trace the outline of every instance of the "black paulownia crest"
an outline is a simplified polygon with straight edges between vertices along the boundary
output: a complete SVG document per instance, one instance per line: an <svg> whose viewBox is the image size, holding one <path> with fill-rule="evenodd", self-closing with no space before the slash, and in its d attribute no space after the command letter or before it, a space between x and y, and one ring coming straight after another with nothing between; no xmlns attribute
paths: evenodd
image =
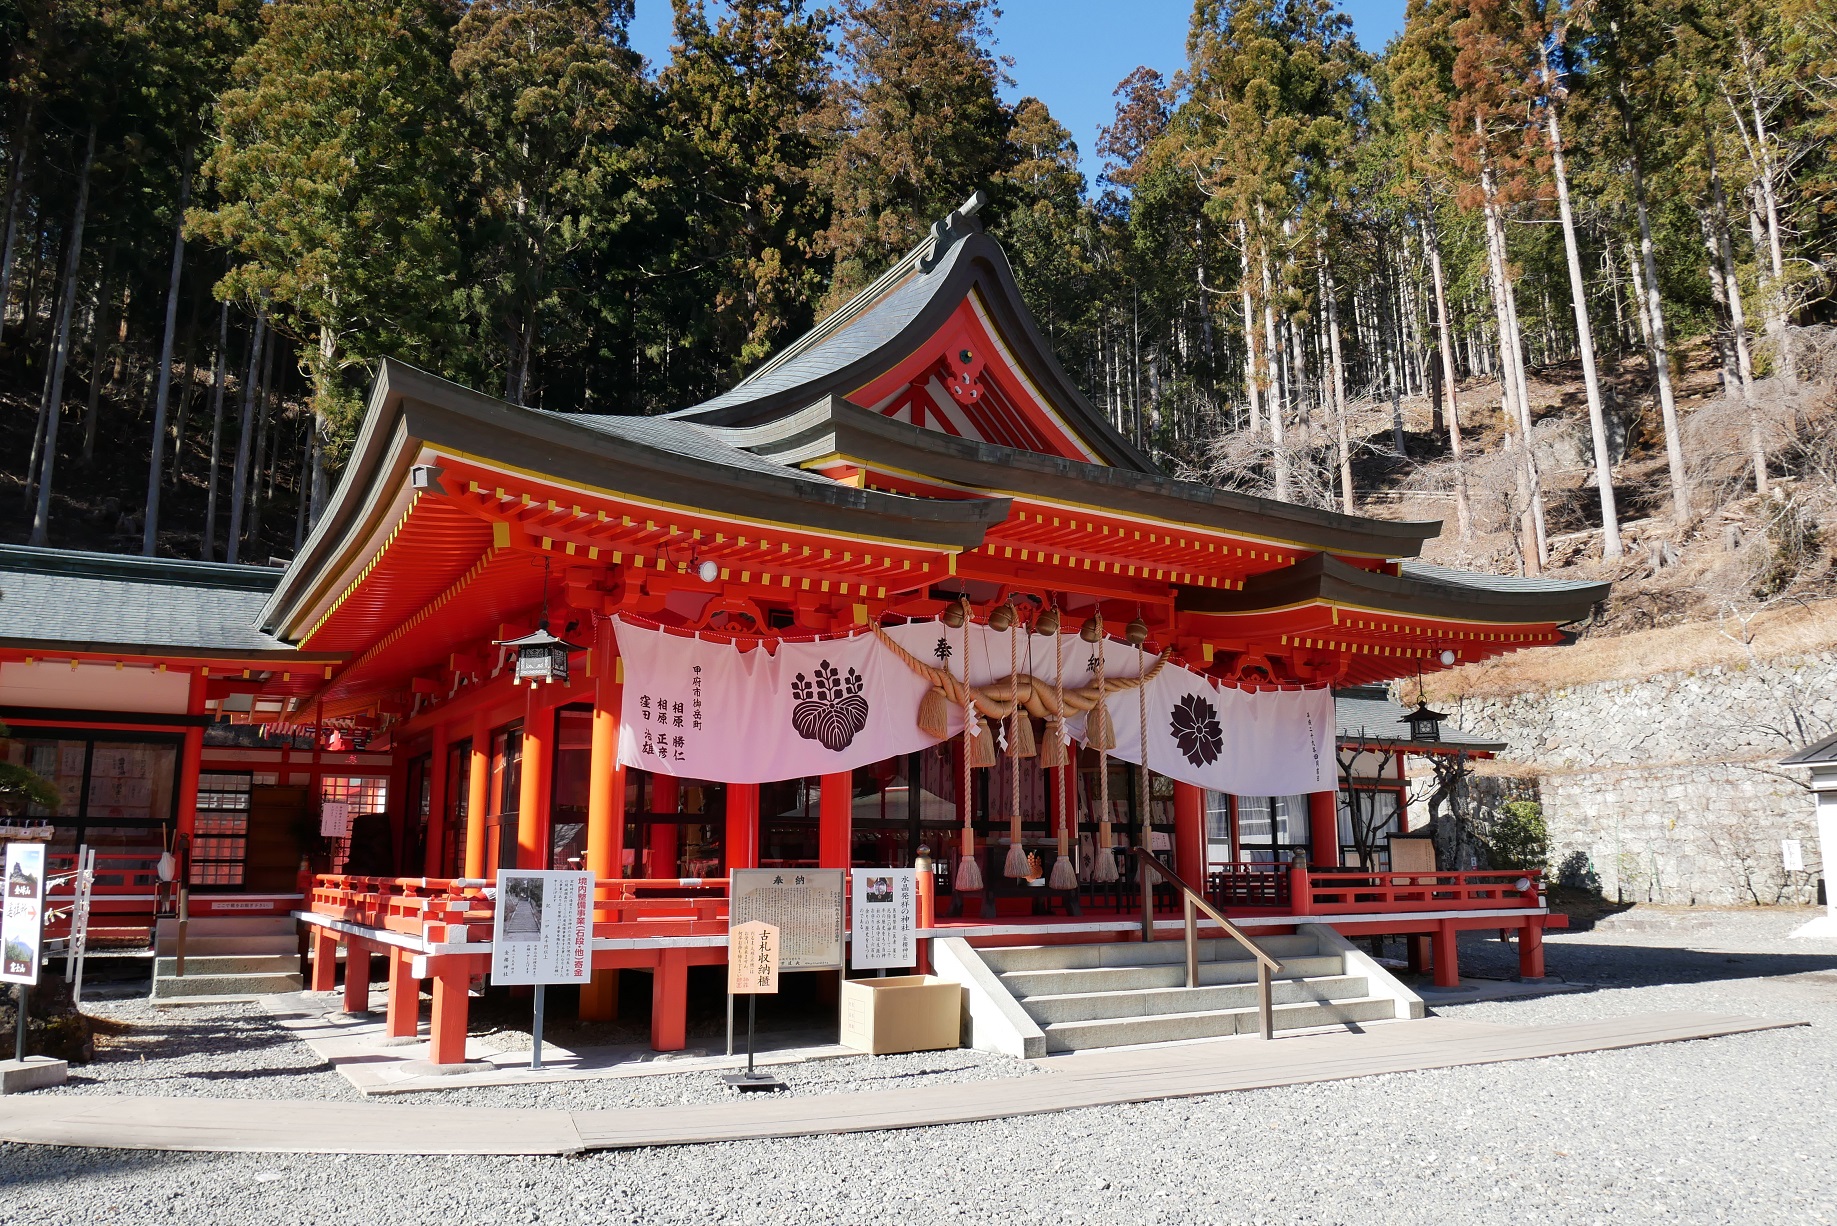
<svg viewBox="0 0 1837 1226"><path fill-rule="evenodd" d="M1184 756L1196 767L1208 765L1217 760L1222 751L1222 731L1214 705L1199 695L1189 694L1181 697L1172 710L1170 720L1170 733Z"/></svg>
<svg viewBox="0 0 1837 1226"><path fill-rule="evenodd" d="M861 693L865 683L852 666L844 678L827 660L823 660L808 679L803 672L796 674L791 687L795 705L792 712L792 724L801 737L819 742L835 753L846 749L865 726L869 715L869 705Z"/></svg>

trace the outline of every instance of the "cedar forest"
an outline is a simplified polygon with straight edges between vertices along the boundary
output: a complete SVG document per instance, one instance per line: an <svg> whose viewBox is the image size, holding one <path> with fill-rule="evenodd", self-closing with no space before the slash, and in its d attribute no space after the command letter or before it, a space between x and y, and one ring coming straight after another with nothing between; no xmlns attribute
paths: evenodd
<svg viewBox="0 0 1837 1226"><path fill-rule="evenodd" d="M327 500L378 360L388 355L522 404L563 411L661 414L721 392L898 258L972 191L1063 364L1115 426L1179 474L1264 495L1368 514L1447 519L1438 557L1512 574L1571 569L1632 582L1615 601L1648 624L1688 615L1710 587L1748 603L1819 591L1832 562L1817 523L1837 511L1837 341L1830 327L1837 257L1837 18L1825 0L1410 0L1403 31L1378 55L1366 54L1332 0L1197 0L1182 65L1140 67L1115 87L1115 117L1098 138L1101 178L1086 183L1071 134L1032 96L1010 104L993 0L676 0L669 62L650 66L628 46L629 0L0 0L5 198L0 273L0 538L243 563L290 557Z"/></svg>

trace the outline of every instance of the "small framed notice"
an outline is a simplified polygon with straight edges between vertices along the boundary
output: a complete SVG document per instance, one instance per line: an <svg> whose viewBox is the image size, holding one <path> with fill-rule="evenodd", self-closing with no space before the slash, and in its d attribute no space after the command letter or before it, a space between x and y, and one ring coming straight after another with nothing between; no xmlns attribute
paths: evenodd
<svg viewBox="0 0 1837 1226"><path fill-rule="evenodd" d="M850 938L850 963L856 969L913 967L917 962L917 869L905 868L869 868L853 870L852 912Z"/></svg>
<svg viewBox="0 0 1837 1226"><path fill-rule="evenodd" d="M35 986L39 976L44 911L46 846L41 842L14 842L7 845L4 866L4 885L0 900L0 982Z"/></svg>
<svg viewBox="0 0 1837 1226"><path fill-rule="evenodd" d="M728 989L734 995L776 994L778 990L779 954L779 928L756 920L730 928L728 958Z"/></svg>
<svg viewBox="0 0 1837 1226"><path fill-rule="evenodd" d="M518 870L499 870L492 947L491 981L499 986L590 982L591 976L592 909L595 877L591 872Z"/></svg>
<svg viewBox="0 0 1837 1226"><path fill-rule="evenodd" d="M730 874L730 927L760 920L780 931L780 968L786 971L839 970L844 966L844 872L840 869L735 869Z"/></svg>

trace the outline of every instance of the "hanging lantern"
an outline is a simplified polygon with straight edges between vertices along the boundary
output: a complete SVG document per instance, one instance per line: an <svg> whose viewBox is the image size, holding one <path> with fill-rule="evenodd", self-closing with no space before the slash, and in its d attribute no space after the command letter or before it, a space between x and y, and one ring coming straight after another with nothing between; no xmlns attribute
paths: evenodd
<svg viewBox="0 0 1837 1226"><path fill-rule="evenodd" d="M582 646L570 643L550 633L545 617L534 632L515 639L498 641L494 645L515 648L517 653L513 684L519 684L526 680L533 684L559 682L565 685L569 679L569 656L571 652L585 650Z"/></svg>
<svg viewBox="0 0 1837 1226"><path fill-rule="evenodd" d="M1441 738L1439 724L1450 716L1431 710L1420 697L1417 706L1402 717L1399 722L1405 722L1409 725L1411 742L1439 742Z"/></svg>

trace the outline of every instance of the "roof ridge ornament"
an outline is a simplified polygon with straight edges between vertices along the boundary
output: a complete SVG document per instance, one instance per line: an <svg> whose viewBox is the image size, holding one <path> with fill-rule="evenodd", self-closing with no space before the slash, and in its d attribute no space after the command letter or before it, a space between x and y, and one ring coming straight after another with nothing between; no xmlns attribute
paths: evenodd
<svg viewBox="0 0 1837 1226"><path fill-rule="evenodd" d="M973 219L989 201L989 196L978 188L963 203L945 217L933 223L929 232L929 245L918 255L917 270L923 274L932 270L947 251L964 235L981 228Z"/></svg>

